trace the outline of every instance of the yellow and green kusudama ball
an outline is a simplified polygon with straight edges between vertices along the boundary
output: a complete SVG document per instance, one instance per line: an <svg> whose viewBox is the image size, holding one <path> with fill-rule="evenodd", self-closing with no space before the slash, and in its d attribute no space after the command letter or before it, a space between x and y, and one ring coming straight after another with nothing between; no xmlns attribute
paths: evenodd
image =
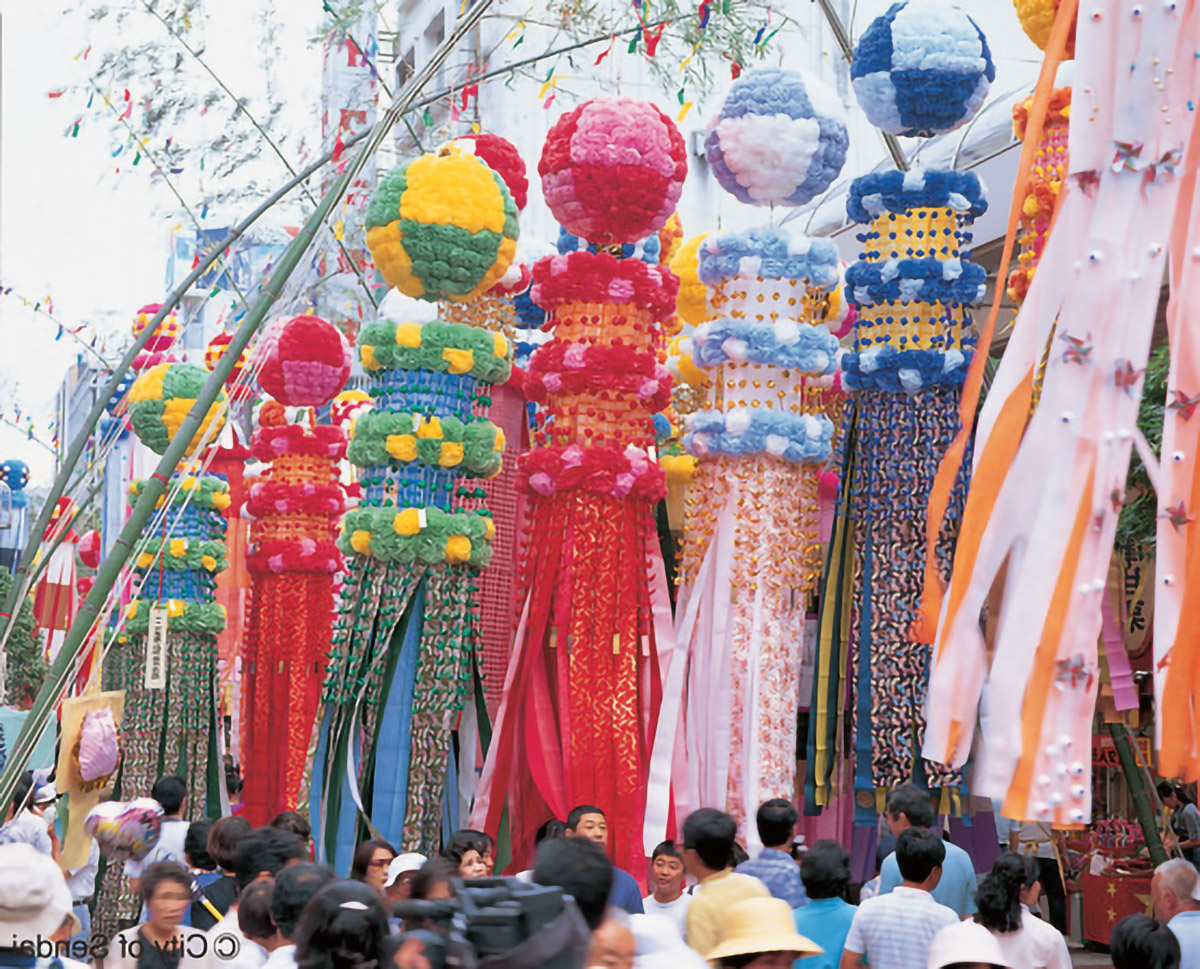
<svg viewBox="0 0 1200 969"><path fill-rule="evenodd" d="M388 283L408 296L424 300L466 302L485 292L504 275L515 255L518 235L517 208L502 179L478 157L464 154L436 155L427 153L396 168L385 177L367 205L366 241L375 263Z"/></svg>

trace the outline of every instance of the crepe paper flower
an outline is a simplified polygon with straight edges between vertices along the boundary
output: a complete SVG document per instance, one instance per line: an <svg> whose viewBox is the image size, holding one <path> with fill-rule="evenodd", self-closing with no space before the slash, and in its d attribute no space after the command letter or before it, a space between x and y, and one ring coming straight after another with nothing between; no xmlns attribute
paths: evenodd
<svg viewBox="0 0 1200 969"><path fill-rule="evenodd" d="M712 368L727 363L752 363L816 374L832 373L836 366L838 339L826 328L784 318L774 323L758 323L740 319L722 318L700 324L690 337L691 359L697 367Z"/></svg>
<svg viewBox="0 0 1200 969"><path fill-rule="evenodd" d="M224 631L227 619L225 607L215 602L191 602L173 598L162 602L149 602L139 599L134 599L126 609L125 632L134 635L144 635L148 629L150 608L157 605L166 605L168 612L168 631L175 633L187 633L198 635L214 636Z"/></svg>
<svg viewBox="0 0 1200 969"><path fill-rule="evenodd" d="M836 286L839 276L839 261L836 246L829 239L811 239L802 235L792 235L784 229L771 227L756 227L741 233L712 234L705 238L698 251L700 281L713 287L723 280L732 278L802 280L819 289L828 290Z"/></svg>
<svg viewBox="0 0 1200 969"><path fill-rule="evenodd" d="M825 415L798 414L773 410L736 407L725 413L718 411L697 412L688 416L688 429L683 438L683 445L688 452L698 457L719 454L737 456L764 453L792 463L821 463L829 459L832 449L833 424Z"/></svg>
<svg viewBox="0 0 1200 969"><path fill-rule="evenodd" d="M849 390L881 390L896 393L914 394L924 389L935 386L961 387L973 352L954 349L944 351L921 349L898 350L894 346L880 345L859 353L847 352L842 357L843 382Z"/></svg>
<svg viewBox="0 0 1200 969"><path fill-rule="evenodd" d="M168 350L178 339L181 329L178 317L172 310L157 325L154 332L142 350L147 352L160 352ZM160 303L150 303L140 308L135 315L132 324L132 333L135 338L141 334L162 307Z"/></svg>
<svg viewBox="0 0 1200 969"><path fill-rule="evenodd" d="M532 299L549 313L565 303L620 303L631 304L648 311L658 319L669 315L676 300L678 281L668 268L634 259L618 259L606 253L576 252L566 255L547 257L535 263Z"/></svg>
<svg viewBox="0 0 1200 969"><path fill-rule="evenodd" d="M487 419L481 418L465 423L457 417L447 416L426 421L419 414L384 411L372 411L362 415L355 424L354 438L348 449L348 459L358 467L389 466L393 468L414 462L425 465L457 468L465 476L488 478L500 472L505 441L503 431Z"/></svg>
<svg viewBox="0 0 1200 969"><path fill-rule="evenodd" d="M1027 35L1039 49L1045 50L1061 0L1014 0L1014 6L1018 20ZM1074 55L1076 27L1073 20L1069 33L1064 55L1065 59L1073 59Z"/></svg>
<svg viewBox="0 0 1200 969"><path fill-rule="evenodd" d="M447 512L434 507L401 509L388 506L379 508L361 508L346 514L338 546L344 554L369 555L382 561L427 564L459 564L483 567L490 561L495 528L491 516L475 511Z"/></svg>
<svg viewBox="0 0 1200 969"><path fill-rule="evenodd" d="M848 267L845 276L848 298L855 305L861 307L887 302L910 302L940 303L953 306L980 302L986 294L986 269L966 258L941 259L930 256L910 259L892 259L871 262L859 261Z"/></svg>
<svg viewBox="0 0 1200 969"><path fill-rule="evenodd" d="M680 197L687 168L685 143L674 122L653 104L626 98L605 98L588 101L562 116L549 131L539 164L543 194L557 222L573 234L597 244L631 243L649 236L663 226L674 211Z"/></svg>
<svg viewBox="0 0 1200 969"><path fill-rule="evenodd" d="M735 81L706 137L706 155L719 184L743 203L761 205L804 205L831 186L845 163L848 141L842 104L837 95L813 75L768 66L747 71Z"/></svg>
<svg viewBox="0 0 1200 969"><path fill-rule="evenodd" d="M443 155L426 154L403 164L385 176L369 202L366 219L366 243L379 270L388 282L407 296L427 301L467 301L487 291L504 275L516 254L518 234L517 207L502 178L478 157L460 153Z"/></svg>
<svg viewBox="0 0 1200 969"><path fill-rule="evenodd" d="M523 454L518 461L517 488L544 497L571 492L581 492L613 498L627 498L652 504L665 497L665 478L661 466L633 444L624 448L595 446L585 448L573 445L540 447Z"/></svg>
<svg viewBox="0 0 1200 969"><path fill-rule="evenodd" d="M885 212L902 214L914 209L944 207L950 208L961 217L979 218L988 208L986 188L973 172L913 169L907 172L893 170L863 176L852 181L847 207L847 215L854 222L869 223Z"/></svg>
<svg viewBox="0 0 1200 969"><path fill-rule="evenodd" d="M675 310L684 323L695 326L707 319L710 313L707 303L707 288L699 277L699 249L710 233L703 233L692 237L682 244L669 263L669 267L679 280L679 287Z"/></svg>
<svg viewBox="0 0 1200 969"><path fill-rule="evenodd" d="M609 245L598 245L571 233L567 229L560 227L557 250L560 255L578 252L588 252L593 253L606 252L620 259L634 259L653 264L662 264L659 234L653 234L637 242Z"/></svg>
<svg viewBox="0 0 1200 969"><path fill-rule="evenodd" d="M258 374L258 381L263 390L281 404L289 406L321 406L331 401L344 386L350 374L351 360L349 348L340 331L332 324L316 316L299 315L268 331L258 352L262 364Z"/></svg>
<svg viewBox="0 0 1200 969"><path fill-rule="evenodd" d="M133 429L140 441L156 453L164 454L200 393L209 375L208 371L195 365L183 363L162 363L143 373L134 384L129 395L129 412ZM226 396L222 390L209 409L185 452L189 456L195 453L203 440L211 446L225 423L223 411Z"/></svg>
<svg viewBox="0 0 1200 969"><path fill-rule="evenodd" d="M180 480L181 488L168 490L168 494L159 498L158 507L162 506L164 497L168 497L171 505L189 505L197 508L223 511L231 505L228 482L222 477L185 475ZM145 486L145 480L138 479L129 484L127 500L130 505L135 504Z"/></svg>
<svg viewBox="0 0 1200 969"><path fill-rule="evenodd" d="M926 137L954 130L972 119L984 104L996 71L985 35L959 5L938 0L905 0L894 4L866 28L853 52L851 78L857 100L871 123L890 135Z"/></svg>
<svg viewBox="0 0 1200 969"><path fill-rule="evenodd" d="M252 387L238 383L249 360L249 350L243 349L226 381L226 388L234 400L247 400L252 394ZM204 356L204 366L210 371L214 371L232 341L232 334L220 333L208 343Z"/></svg>
<svg viewBox="0 0 1200 969"><path fill-rule="evenodd" d="M489 133L463 135L452 140L439 149L439 154L459 154L477 157L502 179L518 211L525 209L528 190L528 181L525 163L515 145L501 136Z"/></svg>
<svg viewBox="0 0 1200 969"><path fill-rule="evenodd" d="M439 320L423 323L377 320L364 327L359 336L360 362L368 372L397 369L416 370L464 375L489 384L500 384L506 382L512 370L512 346L502 333L489 331L464 323L447 323Z"/></svg>

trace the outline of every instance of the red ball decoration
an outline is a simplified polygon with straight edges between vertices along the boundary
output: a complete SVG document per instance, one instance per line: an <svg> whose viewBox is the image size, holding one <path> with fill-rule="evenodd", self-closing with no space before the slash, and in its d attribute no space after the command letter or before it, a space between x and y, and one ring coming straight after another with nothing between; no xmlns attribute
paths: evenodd
<svg viewBox="0 0 1200 969"><path fill-rule="evenodd" d="M101 537L99 531L95 529L91 529L83 534L78 544L77 551L81 563L88 568L94 569L99 567L101 552Z"/></svg>
<svg viewBox="0 0 1200 969"><path fill-rule="evenodd" d="M252 392L250 387L238 383L249 360L248 352L243 349L226 382L226 386L234 400L243 400L248 398ZM207 346L204 357L204 365L210 371L214 370L225 353L232 339L231 335L227 333L219 333Z"/></svg>
<svg viewBox="0 0 1200 969"><path fill-rule="evenodd" d="M334 325L319 317L302 315L293 318L267 335L262 348L263 364L258 376L260 386L279 403L290 406L320 406L331 401L344 386L350 374L351 361L350 350L343 336Z"/></svg>
<svg viewBox="0 0 1200 969"><path fill-rule="evenodd" d="M527 202L528 182L525 163L515 146L503 137L488 133L465 135L454 139L444 146L442 152L470 154L479 158L500 177L505 184L518 210L523 210Z"/></svg>
<svg viewBox="0 0 1200 969"><path fill-rule="evenodd" d="M633 243L656 232L667 222L680 197L687 170L685 143L674 122L652 103L625 98L604 98L586 102L561 117L548 133L539 165L544 197L557 221L571 233L597 245Z"/></svg>

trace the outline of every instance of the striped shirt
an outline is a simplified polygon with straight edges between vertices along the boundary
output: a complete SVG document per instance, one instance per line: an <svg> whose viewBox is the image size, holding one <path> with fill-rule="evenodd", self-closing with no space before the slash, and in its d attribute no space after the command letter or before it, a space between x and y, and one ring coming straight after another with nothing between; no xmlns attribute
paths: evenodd
<svg viewBox="0 0 1200 969"><path fill-rule="evenodd" d="M808 899L800 874L800 869L791 855L781 850L772 848L764 848L756 859L745 861L735 869L737 873L752 876L763 882L774 897L786 901L791 908L796 909L806 904Z"/></svg>
<svg viewBox="0 0 1200 969"><path fill-rule="evenodd" d="M936 902L927 891L900 886L889 893L863 902L855 912L843 951L866 955L871 969L912 969L926 965L930 943L940 929L960 921L954 911Z"/></svg>

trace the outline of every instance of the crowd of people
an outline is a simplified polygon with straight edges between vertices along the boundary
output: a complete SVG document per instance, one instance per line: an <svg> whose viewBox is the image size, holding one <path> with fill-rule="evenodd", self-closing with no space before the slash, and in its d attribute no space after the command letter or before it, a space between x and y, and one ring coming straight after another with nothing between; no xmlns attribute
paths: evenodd
<svg viewBox="0 0 1200 969"><path fill-rule="evenodd" d="M849 851L835 841L820 841L803 852L793 840L798 812L783 798L761 804L754 823L762 849L751 859L738 842L738 825L729 814L707 807L684 817L678 840L659 843L642 878L650 891L643 897L637 877L610 864L608 822L603 808L583 804L538 829L535 864L515 881L560 889L578 929L573 944L589 969L855 969L1068 969L1072 962L1061 930L1038 914L1045 873L1035 852L1005 852L980 880L966 852L937 833L929 795L908 784L891 793L885 811L894 846L880 858L875 883L853 890ZM53 786L26 775L0 834L0 968L30 969L56 958L64 969L86 960L103 969L432 969L442 963L427 956L429 920L405 915L407 902L450 902L469 885L493 876L497 844L480 830L455 831L436 858L398 851L383 839L367 839L356 847L347 880L314 862L311 827L304 815L288 810L258 829L237 815L210 821L186 822L186 788L177 777L162 777L150 793L164 811L158 840L143 858L124 862L124 873L143 902L140 918L110 939L90 938L87 921L99 854L94 848L85 866L64 869L55 822ZM1151 894L1156 918L1133 916L1117 925L1111 944L1114 969L1200 969L1200 882L1191 861L1179 858L1158 867Z"/></svg>

